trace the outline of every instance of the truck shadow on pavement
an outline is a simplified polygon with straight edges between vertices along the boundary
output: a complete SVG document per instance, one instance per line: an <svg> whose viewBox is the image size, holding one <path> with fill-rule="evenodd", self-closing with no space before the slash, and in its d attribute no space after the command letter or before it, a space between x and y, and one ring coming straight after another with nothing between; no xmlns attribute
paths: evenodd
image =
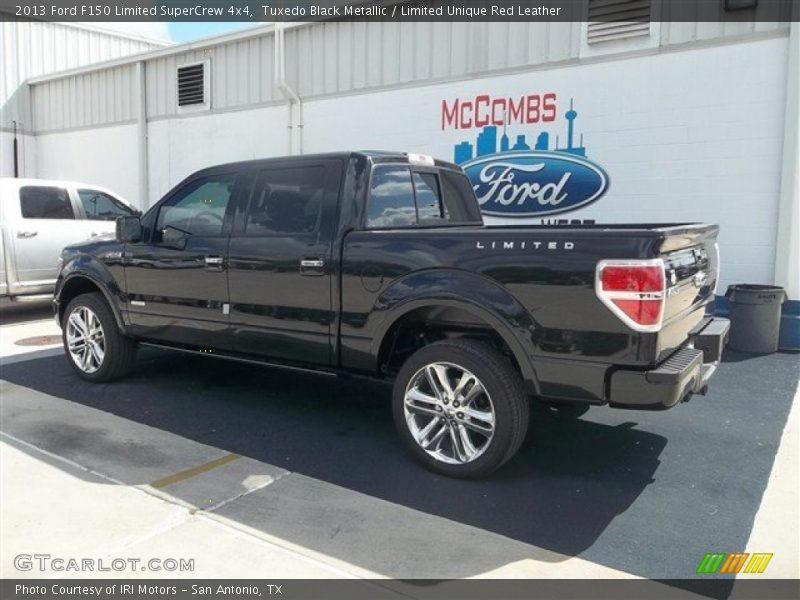
<svg viewBox="0 0 800 600"><path fill-rule="evenodd" d="M10 325L24 323L36 320L42 320L53 319L52 302L50 299L33 301L13 302L6 299L0 299L0 325Z"/></svg>
<svg viewBox="0 0 800 600"><path fill-rule="evenodd" d="M291 471L563 555L575 556L650 578L690 578L704 552L714 548L744 549L772 464L797 380L798 368L784 355L730 366L729 376L719 375L721 397L707 397L663 414L595 408L578 420L536 411L530 436L518 455L487 480L461 481L438 476L420 467L402 447L391 420L388 385L356 380L336 380L149 350L143 352L134 374L115 384L92 385L78 380L60 355L3 366L2 379ZM336 546L301 527L265 517L241 517L234 510L228 516L319 551L335 555ZM774 391L758 405L763 417L742 428L742 419L753 419L752 389L760 389L741 365L753 363L754 373L772 370ZM165 461L157 448L135 453L117 440L105 439L104 454L122 460ZM84 442L92 432L61 429L52 424L48 451L59 453ZM389 576L414 576L402 571L389 572L374 549L366 548L342 559ZM475 575L506 564L509 557L496 556L497 563L459 569L450 577ZM729 459L733 447L745 457L737 463ZM545 551L537 560L564 560ZM145 484L149 481L124 481L129 484ZM258 502L257 491L249 502Z"/></svg>

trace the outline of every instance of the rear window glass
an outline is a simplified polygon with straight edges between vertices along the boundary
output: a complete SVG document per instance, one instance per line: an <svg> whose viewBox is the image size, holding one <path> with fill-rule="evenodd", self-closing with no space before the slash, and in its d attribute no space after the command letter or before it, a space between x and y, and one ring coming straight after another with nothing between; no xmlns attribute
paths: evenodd
<svg viewBox="0 0 800 600"><path fill-rule="evenodd" d="M479 207L469 180L464 174L451 171L443 170L439 172L442 192L445 216L450 222L459 223L483 223Z"/></svg>
<svg viewBox="0 0 800 600"><path fill-rule="evenodd" d="M246 234L285 233L311 233L318 229L325 192L325 183L326 167L322 165L311 165L289 168L279 168L264 170L259 173L247 215Z"/></svg>
<svg viewBox="0 0 800 600"><path fill-rule="evenodd" d="M22 217L32 219L74 219L73 209L66 189L62 188L45 186L25 186L20 189L20 204Z"/></svg>
<svg viewBox="0 0 800 600"><path fill-rule="evenodd" d="M373 170L367 218L367 225L371 228L387 228L407 226L416 224L417 219L413 188L410 169L401 167L380 167Z"/></svg>
<svg viewBox="0 0 800 600"><path fill-rule="evenodd" d="M402 166L376 166L373 171L367 213L367 228L391 228L417 225L482 223L479 208L467 176L457 172L444 170L434 172L414 169Z"/></svg>
<svg viewBox="0 0 800 600"><path fill-rule="evenodd" d="M414 172L413 177L414 188L416 199L419 223L424 224L431 221L435 222L439 221L443 218L441 198L439 187L438 178L436 174L430 173Z"/></svg>

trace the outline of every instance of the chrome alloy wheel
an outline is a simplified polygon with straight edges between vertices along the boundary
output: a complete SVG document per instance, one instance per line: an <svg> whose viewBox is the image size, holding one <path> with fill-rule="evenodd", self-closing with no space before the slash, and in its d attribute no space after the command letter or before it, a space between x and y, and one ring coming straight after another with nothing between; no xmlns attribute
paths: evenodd
<svg viewBox="0 0 800 600"><path fill-rule="evenodd" d="M96 314L90 309L85 306L77 306L68 317L66 333L67 349L75 365L82 371L88 374L94 373L102 366L105 356L106 343L103 328Z"/></svg>
<svg viewBox="0 0 800 600"><path fill-rule="evenodd" d="M494 434L495 414L491 398L478 378L466 369L451 363L438 362L429 364L418 370L410 380L404 394L404 410L407 426L416 443L428 454L439 461L451 464L464 464L474 461L483 454L490 445Z"/></svg>

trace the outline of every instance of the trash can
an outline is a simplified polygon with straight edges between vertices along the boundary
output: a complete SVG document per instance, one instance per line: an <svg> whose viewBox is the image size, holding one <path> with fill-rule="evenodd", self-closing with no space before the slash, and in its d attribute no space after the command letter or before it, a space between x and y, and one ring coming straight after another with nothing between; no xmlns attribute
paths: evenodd
<svg viewBox="0 0 800 600"><path fill-rule="evenodd" d="M764 354L777 352L778 346L781 312L781 307L787 297L782 287L764 285L738 284L729 286L725 295L730 303L730 311L731 329L728 347L737 351Z"/></svg>

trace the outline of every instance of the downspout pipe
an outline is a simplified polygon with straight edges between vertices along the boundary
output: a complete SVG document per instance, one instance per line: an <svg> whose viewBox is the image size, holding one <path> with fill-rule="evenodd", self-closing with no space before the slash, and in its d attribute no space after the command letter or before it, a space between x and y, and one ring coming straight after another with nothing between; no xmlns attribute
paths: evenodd
<svg viewBox="0 0 800 600"><path fill-rule="evenodd" d="M149 206L149 181L148 148L147 109L146 68L145 61L138 61L136 65L137 89L137 128L138 162L139 207L144 212Z"/></svg>
<svg viewBox="0 0 800 600"><path fill-rule="evenodd" d="M275 47L274 57L275 61L275 83L283 96L287 100L289 107L289 139L288 143L289 155L293 155L295 130L297 130L297 154L303 154L303 104L302 100L292 87L287 82L285 72L285 49L284 24L277 21L274 25ZM295 125L294 110L296 104L298 119Z"/></svg>

